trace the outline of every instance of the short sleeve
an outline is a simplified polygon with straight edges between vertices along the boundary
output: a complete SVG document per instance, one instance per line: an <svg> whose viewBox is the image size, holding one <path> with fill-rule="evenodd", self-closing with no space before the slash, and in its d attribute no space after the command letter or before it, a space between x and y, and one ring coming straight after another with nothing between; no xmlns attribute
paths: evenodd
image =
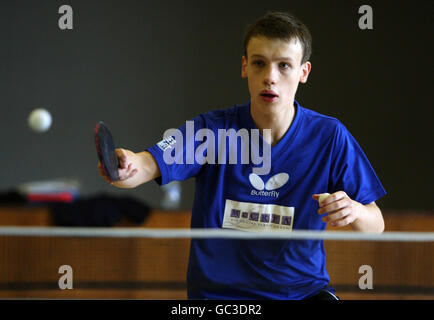
<svg viewBox="0 0 434 320"><path fill-rule="evenodd" d="M367 204L375 201L386 194L385 190L370 163L365 154L357 142L344 125L339 122L336 128L334 139L331 170L330 188L332 192L341 191L345 191L350 198L363 204Z"/></svg>
<svg viewBox="0 0 434 320"><path fill-rule="evenodd" d="M204 128L205 120L203 116L197 116L180 127L172 131L169 135L159 142L146 150L153 155L158 165L162 176L154 180L160 185L164 185L175 180L182 181L195 176L200 172L202 165L198 163L194 160L195 150L200 142L195 140L195 136L198 130Z"/></svg>

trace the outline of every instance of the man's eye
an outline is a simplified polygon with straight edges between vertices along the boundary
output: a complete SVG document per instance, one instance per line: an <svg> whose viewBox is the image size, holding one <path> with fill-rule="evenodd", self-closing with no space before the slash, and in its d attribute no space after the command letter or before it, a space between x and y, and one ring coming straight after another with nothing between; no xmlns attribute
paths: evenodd
<svg viewBox="0 0 434 320"><path fill-rule="evenodd" d="M290 67L291 66L287 63L283 62L279 64L280 68L286 69Z"/></svg>
<svg viewBox="0 0 434 320"><path fill-rule="evenodd" d="M263 61L258 61L260 60L256 61L253 61L253 65L256 66L260 67L264 65Z"/></svg>

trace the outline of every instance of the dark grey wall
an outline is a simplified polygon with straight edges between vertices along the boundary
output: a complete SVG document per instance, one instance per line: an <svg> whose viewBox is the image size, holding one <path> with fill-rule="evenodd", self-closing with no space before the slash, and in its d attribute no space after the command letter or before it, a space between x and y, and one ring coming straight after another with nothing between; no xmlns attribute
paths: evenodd
<svg viewBox="0 0 434 320"><path fill-rule="evenodd" d="M136 196L155 206L159 205L162 190L153 182L133 190L120 190L109 187L98 175L93 140L93 127L97 120L104 120L114 133L116 145L139 151L158 141L167 128L177 127L186 120L208 110L224 108L249 100L246 80L240 79L243 31L247 24L271 9L291 11L310 27L314 41L313 68L308 83L300 87L297 98L304 106L338 118L346 125L362 146L389 194L378 203L385 209L433 209L433 160L432 45L433 24L431 18L433 6L431 1L277 1L52 1L1 1L0 6L0 82L2 115L0 119L0 190L8 190L24 182L76 176L81 182L83 195L101 192ZM27 115L36 107L48 108L53 116L53 126L47 133L35 134L27 126ZM63 31L58 28L58 8L63 4L71 5L74 11L74 30ZM358 28L358 7L369 3L374 9L374 29L363 31ZM183 207L190 208L195 182L191 180L181 184L184 188Z"/></svg>

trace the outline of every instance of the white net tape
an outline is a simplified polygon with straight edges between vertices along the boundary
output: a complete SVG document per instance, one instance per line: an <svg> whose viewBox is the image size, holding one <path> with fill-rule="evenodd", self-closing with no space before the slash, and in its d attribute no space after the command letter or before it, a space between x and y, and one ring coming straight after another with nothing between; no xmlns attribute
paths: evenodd
<svg viewBox="0 0 434 320"><path fill-rule="evenodd" d="M366 233L351 231L325 231L303 230L294 230L290 232L276 231L262 233L256 232L250 232L226 229L179 229L175 228L169 229L145 228L124 228L80 227L22 227L8 226L6 227L0 227L0 236L17 236L40 237L71 237L94 238L111 238L115 237L124 238L186 238L207 239L211 238L228 239L242 239L249 240L262 239L317 240L380 241L415 242L434 242L434 232L384 232L380 234L374 233Z"/></svg>

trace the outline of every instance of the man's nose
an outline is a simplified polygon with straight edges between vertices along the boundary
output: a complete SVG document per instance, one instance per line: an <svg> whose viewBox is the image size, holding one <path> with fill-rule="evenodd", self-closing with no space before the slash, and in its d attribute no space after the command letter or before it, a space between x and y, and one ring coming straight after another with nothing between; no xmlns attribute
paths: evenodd
<svg viewBox="0 0 434 320"><path fill-rule="evenodd" d="M273 85L276 83L278 75L277 72L278 72L274 66L273 65L269 65L266 69L265 71L264 80L264 84L269 85Z"/></svg>

